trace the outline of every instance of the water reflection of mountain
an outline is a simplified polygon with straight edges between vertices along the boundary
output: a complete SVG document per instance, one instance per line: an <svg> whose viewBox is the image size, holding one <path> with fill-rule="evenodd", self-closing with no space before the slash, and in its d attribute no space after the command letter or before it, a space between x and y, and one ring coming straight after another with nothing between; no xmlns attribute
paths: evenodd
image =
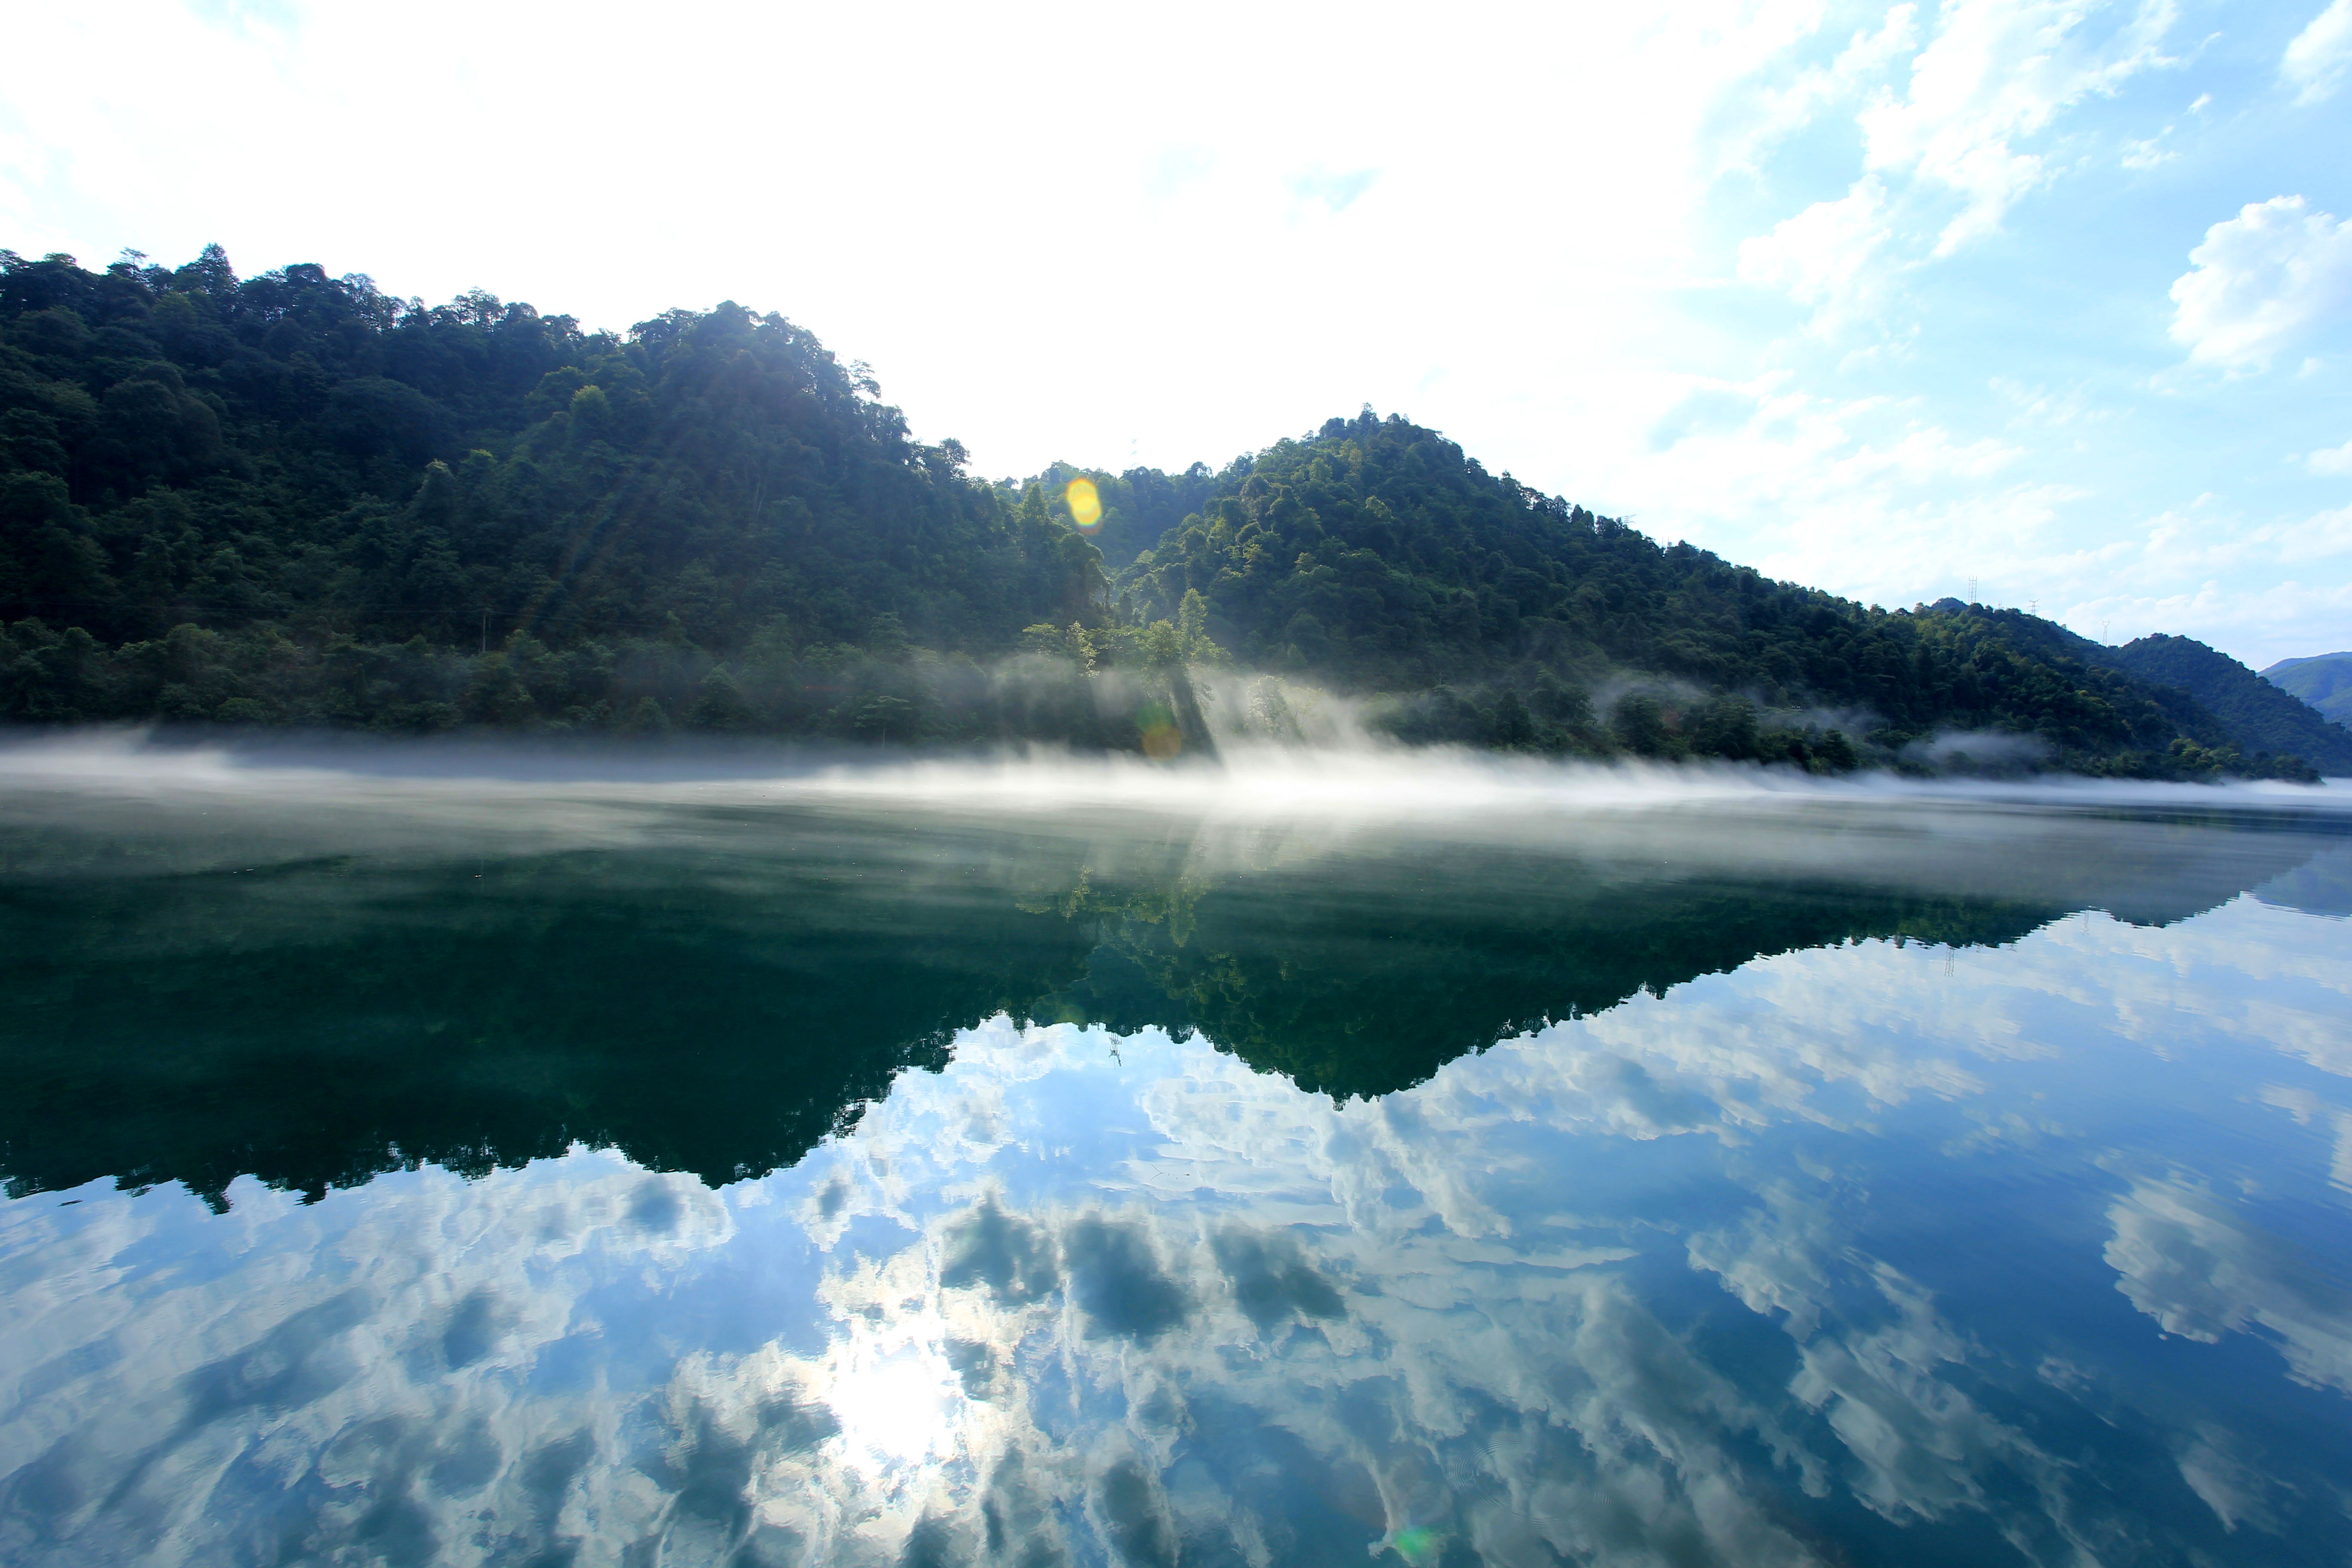
<svg viewBox="0 0 2352 1568"><path fill-rule="evenodd" d="M2132 820L1923 835L1894 823L1681 820L1525 842L1304 844L1293 834L1224 842L1187 824L1025 832L812 817L709 824L678 843L468 859L328 856L186 869L118 835L0 846L13 874L0 883L0 1065L12 1083L0 1127L11 1192L176 1179L216 1198L239 1173L313 1194L421 1160L474 1172L593 1142L714 1184L794 1161L909 1065L938 1066L952 1030L995 1013L1199 1029L1253 1065L1336 1095L1386 1093L1541 1018L1590 1013L1763 954L1878 936L1959 944L2007 942L2068 911L2095 905L2144 923L2177 921L2296 868L2319 847L2310 836Z"/></svg>
<svg viewBox="0 0 2352 1568"><path fill-rule="evenodd" d="M17 1188L72 1185L105 1174L143 1183L177 1179L211 1194L244 1173L315 1194L420 1158L467 1172L558 1152L574 1141L618 1145L648 1166L691 1170L713 1184L796 1158L907 1065L938 1063L950 1031L1082 973L1086 939L1059 918L1022 916L999 897L965 899L953 885L870 887L906 868L779 867L772 880L740 864L687 858L572 854L499 864L387 868L334 862L194 876L8 887L0 906L0 974L10 996L0 1048L15 1088L5 1116L5 1167Z"/></svg>
<svg viewBox="0 0 2352 1568"><path fill-rule="evenodd" d="M2338 849L2316 856L2301 866L2252 889L2256 897L2265 903L2309 913L2338 917L2352 916L2352 849Z"/></svg>

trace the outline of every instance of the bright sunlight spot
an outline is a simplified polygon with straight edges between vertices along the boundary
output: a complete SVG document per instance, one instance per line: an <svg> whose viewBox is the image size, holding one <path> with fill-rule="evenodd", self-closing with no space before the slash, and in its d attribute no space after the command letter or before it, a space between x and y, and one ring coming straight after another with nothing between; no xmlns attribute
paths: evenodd
<svg viewBox="0 0 2352 1568"><path fill-rule="evenodd" d="M919 1464L950 1444L961 1395L952 1370L936 1344L918 1342L887 1349L853 1341L845 1346L829 1400L851 1458L880 1469Z"/></svg>

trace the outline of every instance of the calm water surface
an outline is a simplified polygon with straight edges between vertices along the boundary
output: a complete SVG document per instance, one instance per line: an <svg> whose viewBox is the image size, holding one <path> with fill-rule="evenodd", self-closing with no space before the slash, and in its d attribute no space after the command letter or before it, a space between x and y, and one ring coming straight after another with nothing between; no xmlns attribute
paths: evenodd
<svg viewBox="0 0 2352 1568"><path fill-rule="evenodd" d="M2074 792L1971 798L1451 763L1242 765L1224 777L975 763L685 779L388 753L331 766L77 742L0 754L0 1562L46 1563L2343 1563L2352 1558L2352 818L2336 792Z"/></svg>

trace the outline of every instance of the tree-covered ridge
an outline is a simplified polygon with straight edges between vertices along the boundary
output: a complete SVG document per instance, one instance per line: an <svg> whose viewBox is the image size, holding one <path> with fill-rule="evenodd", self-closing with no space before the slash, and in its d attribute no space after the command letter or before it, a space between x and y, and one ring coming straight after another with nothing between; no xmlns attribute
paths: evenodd
<svg viewBox="0 0 2352 1568"><path fill-rule="evenodd" d="M2352 653L2340 652L2281 661L2260 672L2263 679L2293 695L2337 724L2352 723Z"/></svg>
<svg viewBox="0 0 2352 1568"><path fill-rule="evenodd" d="M476 292L436 308L304 265L240 280L217 248L174 270L131 257L100 271L0 251L0 717L47 722L144 718L379 728L708 729L919 741L1025 738L1160 752L1207 742L1185 664L1225 659L1368 697L1370 720L1403 738L1562 752L1781 760L1834 771L1867 760L1921 763L1920 740L1948 728L2031 732L2065 766L2171 776L2305 770L2259 752L2186 695L2121 671L2049 624L1951 605L1890 612L1786 584L1489 474L1438 433L1369 412L1213 470L1085 472L1064 464L1027 484L972 479L958 443L919 444L869 377L783 319L726 304L604 334ZM1225 710L1277 734L1297 729L1279 683L1264 681ZM1074 515L1066 488L1083 478L1097 503Z"/></svg>
<svg viewBox="0 0 2352 1568"><path fill-rule="evenodd" d="M2197 640L2158 633L2100 653L2100 657L2144 680L2185 689L2247 748L2294 753L2331 773L2352 773L2352 734L2299 695L2261 678L2252 668Z"/></svg>
<svg viewBox="0 0 2352 1568"><path fill-rule="evenodd" d="M1117 576L1117 589L1146 616L1196 591L1207 600L1207 632L1247 662L1326 672L1365 689L1441 692L1400 712L1402 729L1513 743L1550 731L1566 743L1614 741L1637 751L1769 757L1774 710L1850 709L1875 722L1871 742L1890 753L1947 728L2003 730L2035 735L2076 767L2163 773L2266 770L2200 706L2038 634L2051 623L1949 601L1891 612L1770 579L1685 543L1663 545L1623 524L1493 475L1437 433L1366 411L1220 474L1204 507ZM1579 693L1624 670L1673 679L1696 689L1686 698L1629 693L1602 736Z"/></svg>
<svg viewBox="0 0 2352 1568"><path fill-rule="evenodd" d="M992 695L975 661L1012 652L1024 626L1100 621L1100 554L1045 497L970 479L958 444L918 445L867 377L786 321L734 307L664 315L619 338L477 294L435 309L305 266L240 282L217 250L173 272L128 260L94 274L61 258L0 258L0 713L47 721L147 716L444 729L455 724L818 729L917 739L927 696L937 711ZM1052 735L1093 742L1101 727L1066 690L1046 699L1075 715ZM977 735L1003 717L961 714Z"/></svg>
<svg viewBox="0 0 2352 1568"><path fill-rule="evenodd" d="M303 630L455 644L482 620L557 643L682 623L709 647L739 647L776 614L791 616L803 637L857 639L886 612L927 644L995 649L1031 619L1087 608L1089 554L1077 535L964 476L959 446L919 447L869 380L784 320L727 304L705 314L674 310L618 338L477 294L438 309L390 300L366 280L299 266L240 283L215 248L175 273L127 262L93 275L63 261L5 258L0 284L0 421L9 458L0 614L75 622L108 641L267 618Z"/></svg>
<svg viewBox="0 0 2352 1568"><path fill-rule="evenodd" d="M2158 633L2116 647L2095 642L2051 622L2017 611L1969 606L1971 614L1994 625L2002 638L2035 658L2120 673L2137 683L2187 737L2217 752L2232 748L2243 755L2277 754L2297 757L2330 773L2352 773L2352 733L2297 693L2277 689L2248 667L2196 639ZM1958 601L1946 600L1937 607L1958 609Z"/></svg>

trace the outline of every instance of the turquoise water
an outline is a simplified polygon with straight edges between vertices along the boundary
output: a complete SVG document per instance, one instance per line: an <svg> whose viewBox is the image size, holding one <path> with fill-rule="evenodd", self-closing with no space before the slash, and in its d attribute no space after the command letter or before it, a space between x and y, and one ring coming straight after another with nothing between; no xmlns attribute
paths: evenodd
<svg viewBox="0 0 2352 1568"><path fill-rule="evenodd" d="M1947 796L1439 762L1248 764L1219 776L1045 763L626 773L593 758L492 766L466 754L223 758L111 744L0 754L0 1557L10 1563L2341 1563L2352 1539L2352 819L2332 794L2161 791Z"/></svg>

